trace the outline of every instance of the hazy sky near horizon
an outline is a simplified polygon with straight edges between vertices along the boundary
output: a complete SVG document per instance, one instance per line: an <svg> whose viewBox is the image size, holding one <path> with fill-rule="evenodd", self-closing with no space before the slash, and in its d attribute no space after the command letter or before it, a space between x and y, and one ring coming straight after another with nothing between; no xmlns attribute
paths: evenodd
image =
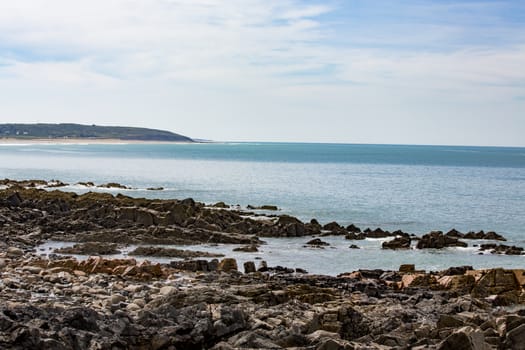
<svg viewBox="0 0 525 350"><path fill-rule="evenodd" d="M372 143L499 145L525 146L525 2L502 0L433 0L373 0L223 0L17 0L0 2L0 122L67 122L106 125L127 125L166 129L197 138L238 141L294 141Z"/></svg>

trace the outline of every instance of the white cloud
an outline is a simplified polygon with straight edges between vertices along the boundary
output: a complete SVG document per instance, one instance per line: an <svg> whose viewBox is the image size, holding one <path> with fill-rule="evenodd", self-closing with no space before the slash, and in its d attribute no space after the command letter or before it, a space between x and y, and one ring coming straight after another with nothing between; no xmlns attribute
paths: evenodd
<svg viewBox="0 0 525 350"><path fill-rule="evenodd" d="M245 69L251 74L259 70L264 76L265 66L289 65L295 61L305 61L299 46L315 41L323 36L318 22L310 18L329 10L323 6L299 6L292 0L276 1L246 0L229 2L209 0L187 1L152 0L148 1L114 0L75 2L64 0L18 0L0 4L0 41L8 50L22 51L29 64L40 65L40 58L73 61L79 61L79 66L95 70L97 74L106 71L123 78L150 77L155 76L176 79L224 78L225 74ZM84 64L87 59L92 63L88 66Z"/></svg>
<svg viewBox="0 0 525 350"><path fill-rule="evenodd" d="M428 142L439 143L435 133L444 117L462 119L461 125L467 125L475 114L489 120L487 130L498 130L501 110L509 120L525 113L524 102L514 97L525 95L525 42L516 42L503 46L453 45L446 50L424 50L418 45L425 41L442 43L459 36L463 29L455 23L421 23L414 29L410 23L399 22L391 28L354 27L351 22L343 33L335 31L330 20L326 22L321 18L337 11L336 5L313 5L297 0L102 0L81 1L61 0L17 0L0 2L0 115L1 121L71 121L104 124L126 124L161 127L203 138L226 139L294 140L376 142L424 142L423 136L429 136ZM524 123L505 134L501 132L499 144L522 142L518 131L525 127ZM464 143L461 134L448 133L456 138L441 143ZM425 18L429 19L435 11L426 7ZM435 8L442 17L451 9ZM508 36L510 28L494 30ZM523 30L517 30L515 36L523 35Z"/></svg>

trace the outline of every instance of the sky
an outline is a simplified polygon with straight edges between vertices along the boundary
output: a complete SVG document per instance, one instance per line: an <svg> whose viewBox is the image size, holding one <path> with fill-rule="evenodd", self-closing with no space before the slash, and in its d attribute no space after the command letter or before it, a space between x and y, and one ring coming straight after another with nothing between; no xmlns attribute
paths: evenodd
<svg viewBox="0 0 525 350"><path fill-rule="evenodd" d="M525 2L502 0L428 0L301 0L18 0L0 2L0 123L65 122L104 125L123 125L165 129L196 138L226 141L266 141L525 146Z"/></svg>

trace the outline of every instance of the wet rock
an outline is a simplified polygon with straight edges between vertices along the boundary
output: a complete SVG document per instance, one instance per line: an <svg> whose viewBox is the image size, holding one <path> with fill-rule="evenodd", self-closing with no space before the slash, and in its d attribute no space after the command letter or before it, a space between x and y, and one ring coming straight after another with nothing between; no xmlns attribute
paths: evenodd
<svg viewBox="0 0 525 350"><path fill-rule="evenodd" d="M255 245L247 245L249 246L245 246L234 248L233 251L240 252L258 252L258 247Z"/></svg>
<svg viewBox="0 0 525 350"><path fill-rule="evenodd" d="M213 253L200 251L184 250L173 248L153 247L149 247L141 246L128 253L128 255L135 256L158 257L163 257L184 258L182 259L201 257L223 257L224 254Z"/></svg>
<svg viewBox="0 0 525 350"><path fill-rule="evenodd" d="M351 249L360 249L360 247L356 245L353 244L348 247Z"/></svg>
<svg viewBox="0 0 525 350"><path fill-rule="evenodd" d="M65 247L59 248L54 250L54 253L61 254L66 254L89 255L105 255L120 254L121 252L117 248L117 244L107 243L89 242L84 243L76 244L71 247Z"/></svg>
<svg viewBox="0 0 525 350"><path fill-rule="evenodd" d="M350 240L363 240L366 238L365 234L361 232L356 234L357 233L351 232L350 232L345 235L345 239Z"/></svg>
<svg viewBox="0 0 525 350"><path fill-rule="evenodd" d="M361 229L353 224L351 224L347 226L346 229L349 233L360 233L361 231Z"/></svg>
<svg viewBox="0 0 525 350"><path fill-rule="evenodd" d="M310 240L306 243L307 245L319 247L322 246L329 246L329 243L325 242L318 238Z"/></svg>
<svg viewBox="0 0 525 350"><path fill-rule="evenodd" d="M267 205L255 206L249 205L248 204L247 209L254 210L261 210L274 211L278 211L279 209L277 206L273 205Z"/></svg>
<svg viewBox="0 0 525 350"><path fill-rule="evenodd" d="M211 206L217 208L221 208L226 209L231 207L223 202L218 202L214 204Z"/></svg>
<svg viewBox="0 0 525 350"><path fill-rule="evenodd" d="M276 224L282 226L286 226L290 224L302 224L302 222L298 219L294 217L286 215L280 215Z"/></svg>
<svg viewBox="0 0 525 350"><path fill-rule="evenodd" d="M506 239L492 231L486 234L483 230L478 232L474 232L472 231L465 234L464 234L462 238L467 239L489 239L500 240L504 240Z"/></svg>
<svg viewBox="0 0 525 350"><path fill-rule="evenodd" d="M364 231L366 235L366 237L371 238L385 238L393 236L395 236L396 235L388 231L383 230L380 228L375 228L377 229L373 230L368 229Z"/></svg>
<svg viewBox="0 0 525 350"><path fill-rule="evenodd" d="M120 189L129 189L131 188L124 185L118 183L112 182L108 182L110 183L107 183L99 185L99 187L104 188L113 189L111 188Z"/></svg>
<svg viewBox="0 0 525 350"><path fill-rule="evenodd" d="M385 249L409 249L411 244L411 240L410 237L407 237L403 236L401 237L397 237L394 239L390 241L384 242L382 244L382 248Z"/></svg>
<svg viewBox="0 0 525 350"><path fill-rule="evenodd" d="M417 244L417 249L426 249L430 248L437 249L441 249L447 247L466 247L469 245L460 241L456 238L445 235L440 231L434 231L421 237Z"/></svg>
<svg viewBox="0 0 525 350"><path fill-rule="evenodd" d="M484 251L488 250L493 254L517 255L522 255L524 250L522 247L504 245L502 244L499 245L495 244L482 244L479 249L480 251Z"/></svg>

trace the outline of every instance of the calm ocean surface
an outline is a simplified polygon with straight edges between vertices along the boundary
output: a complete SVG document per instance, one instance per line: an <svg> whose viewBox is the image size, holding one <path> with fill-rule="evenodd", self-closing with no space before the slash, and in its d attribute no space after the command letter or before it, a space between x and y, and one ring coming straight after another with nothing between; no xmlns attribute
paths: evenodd
<svg viewBox="0 0 525 350"><path fill-rule="evenodd" d="M57 179L73 184L79 181L92 181L96 183L118 182L137 189L120 191L131 196L166 198L191 198L208 203L223 201L230 204L251 205L275 204L287 213L305 220L316 218L322 223L335 220L344 225L354 223L363 228L401 229L418 235L433 230L494 230L508 238L510 244L525 246L525 148L422 146L259 143L223 143L216 144L33 145L0 145L0 177L16 179ZM280 240L269 242L266 259L269 263L307 267L313 272L333 273L362 268L397 268L399 263L414 262L420 267L430 269L444 268L452 265L469 264L478 267L502 266L507 267L525 267L525 257L478 255L473 247L465 250L453 249L437 252L385 252L377 248L380 242L356 242L364 249L348 251L349 241L340 241L334 237L334 248L320 251L301 248L303 240ZM165 191L145 191L149 187L164 187ZM69 190L86 191L72 185Z"/></svg>

